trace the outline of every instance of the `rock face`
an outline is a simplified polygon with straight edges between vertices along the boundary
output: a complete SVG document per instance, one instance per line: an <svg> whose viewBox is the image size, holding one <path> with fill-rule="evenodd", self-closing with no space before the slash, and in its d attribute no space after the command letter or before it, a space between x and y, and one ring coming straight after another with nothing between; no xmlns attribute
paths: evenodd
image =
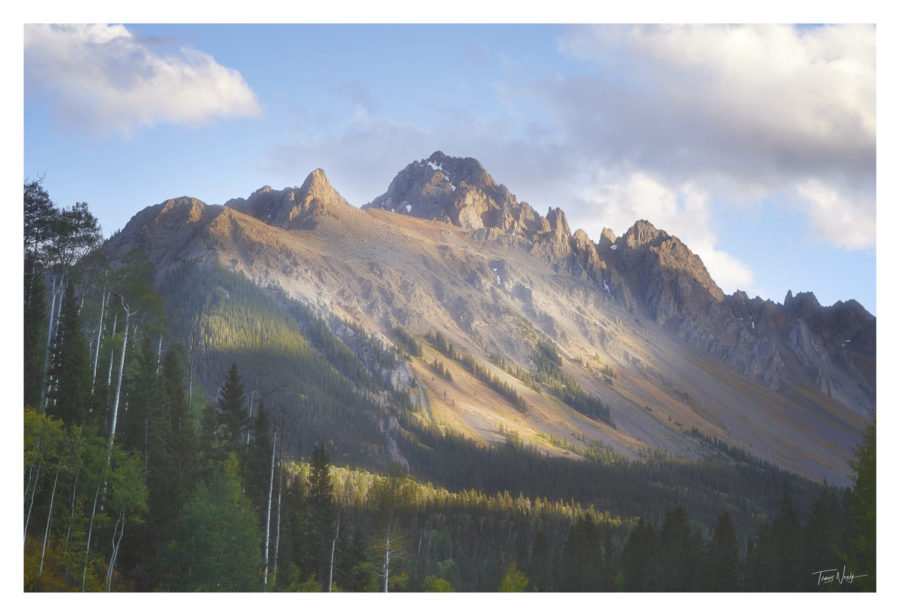
<svg viewBox="0 0 900 616"><path fill-rule="evenodd" d="M520 233L544 230L542 218L526 202L519 203L505 186L497 184L476 159L449 157L438 150L426 159L411 163L396 176L385 193L363 206L363 209L377 208L427 219L444 221L466 229L492 228L508 233Z"/></svg>
<svg viewBox="0 0 900 616"><path fill-rule="evenodd" d="M322 169L316 169L309 174L301 186L275 191L266 185L255 192L247 199L233 199L227 202L226 206L259 219L267 224L287 229L309 228L321 216L336 216L338 211L352 207L331 185Z"/></svg>
<svg viewBox="0 0 900 616"><path fill-rule="evenodd" d="M717 356L731 367L777 390L788 380L799 380L865 414L874 408L874 319L855 301L823 309L812 293L788 294L783 305L748 298L742 291L727 297L710 276L701 259L679 239L641 219L618 238L606 227L595 245L583 229L572 234L562 209L552 207L543 218L526 203L517 201L504 186L496 184L475 159L450 157L436 151L430 158L410 164L390 183L388 191L364 207L387 209L401 214L445 222L468 230L485 230L508 235L527 246L531 254L580 278L592 280L603 295L632 313L647 317L692 344Z"/></svg>
<svg viewBox="0 0 900 616"><path fill-rule="evenodd" d="M146 208L106 245L111 258L124 257L135 245L146 252L160 279L187 262L244 275L262 289L276 289L314 309L365 365L374 351L353 343L355 332L367 332L389 341L397 324L419 337L436 331L486 365L500 355L506 368L492 362L492 370L517 388L532 410L528 418L457 373L451 386L434 377L424 360L410 359L379 378L410 397L437 420L484 442L496 437L497 424L570 441L574 432L586 442L598 441L627 456L657 447L684 456L703 456L682 428L688 425L813 478L846 483L846 464L863 424L875 408L875 319L854 300L823 308L812 293L788 294L782 305L738 292L726 296L709 275L701 259L677 238L645 221L638 221L619 238L605 228L595 243L582 228L572 232L562 208L550 207L544 217L495 182L476 160L435 154L409 165L394 178L386 192L360 210L348 204L317 168L299 187L261 190L219 206L184 197ZM550 341L560 349L567 373L610 406L615 429L560 410L559 401L530 389L517 378L533 370L537 341ZM393 433L386 421L382 432L389 442Z"/></svg>

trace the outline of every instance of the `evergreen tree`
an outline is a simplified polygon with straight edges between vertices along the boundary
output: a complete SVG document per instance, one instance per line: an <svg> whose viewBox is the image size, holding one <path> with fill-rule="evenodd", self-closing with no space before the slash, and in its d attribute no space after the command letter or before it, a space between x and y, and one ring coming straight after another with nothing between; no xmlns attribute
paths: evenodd
<svg viewBox="0 0 900 616"><path fill-rule="evenodd" d="M243 472L247 495L260 511L264 511L267 505L271 459L272 455L273 439L268 413L263 401L261 399L256 416L252 422L251 439L244 458Z"/></svg>
<svg viewBox="0 0 900 616"><path fill-rule="evenodd" d="M622 567L624 590L631 592L657 591L661 589L661 579L662 570L660 564L658 542L655 530L651 523L639 518L637 525L632 531L623 550L622 561Z"/></svg>
<svg viewBox="0 0 900 616"><path fill-rule="evenodd" d="M687 511L681 505L666 513L660 535L660 561L663 573L662 586L663 591L694 591L699 590L704 557L702 540L697 532L692 529Z"/></svg>
<svg viewBox="0 0 900 616"><path fill-rule="evenodd" d="M710 546L706 578L708 582L708 590L719 592L740 591L740 561L738 540L728 512L724 512L719 515L713 537Z"/></svg>
<svg viewBox="0 0 900 616"><path fill-rule="evenodd" d="M243 592L261 590L262 554L260 548L262 541L257 517L249 500L242 492L239 477L239 464L235 454L231 454L225 465L224 471L217 469L208 481L200 484L187 502L176 530L176 539L164 552L165 585L170 591L238 591Z"/></svg>
<svg viewBox="0 0 900 616"><path fill-rule="evenodd" d="M775 589L779 591L790 591L800 587L799 580L806 580L806 575L810 573L804 570L802 556L801 533L801 525L795 511L790 493L785 490L780 508L773 521L772 528L772 538L775 549L775 566L776 580Z"/></svg>
<svg viewBox="0 0 900 616"><path fill-rule="evenodd" d="M184 369L179 347L171 346L167 351L164 359L162 372L164 411L168 423L167 453L161 467L166 478L167 494L166 508L162 513L167 523L161 526L163 539L171 537L172 526L171 521L177 517L192 491L197 471L198 453L196 449L197 433L195 423L188 406L186 389L184 383Z"/></svg>
<svg viewBox="0 0 900 616"><path fill-rule="evenodd" d="M41 273L33 273L36 256L30 252L26 257L26 288L24 310L24 405L36 408L40 407L43 375L43 363L47 333L47 314L48 310L45 284Z"/></svg>
<svg viewBox="0 0 900 616"><path fill-rule="evenodd" d="M247 410L245 404L245 397L244 388L239 375L236 364L233 363L227 375L226 380L220 391L218 406L223 429L223 434L227 451L239 452L242 448L243 436L244 431L247 427Z"/></svg>
<svg viewBox="0 0 900 616"><path fill-rule="evenodd" d="M570 531L564 547L563 556L563 568L560 581L560 590L571 592L593 592L610 590L611 579L604 579L604 551L599 527L585 516L576 521Z"/></svg>
<svg viewBox="0 0 900 616"><path fill-rule="evenodd" d="M876 588L875 577L876 555L876 433L874 417L864 434L852 465L855 475L854 485L852 490L850 508L853 524L854 533L852 551L852 564L855 569L855 573L867 576L854 581L854 586L860 589L874 592Z"/></svg>
<svg viewBox="0 0 900 616"><path fill-rule="evenodd" d="M333 483L330 475L329 460L324 443L318 443L313 452L311 469L309 481L309 522L308 531L309 551L311 564L324 590L327 583L331 541L333 537L336 515L334 504Z"/></svg>
<svg viewBox="0 0 900 616"><path fill-rule="evenodd" d="M73 282L69 280L66 286L59 327L54 344L51 367L49 374L53 387L50 393L50 410L53 415L68 422L83 423L86 419L90 401L90 361L88 347L81 328Z"/></svg>

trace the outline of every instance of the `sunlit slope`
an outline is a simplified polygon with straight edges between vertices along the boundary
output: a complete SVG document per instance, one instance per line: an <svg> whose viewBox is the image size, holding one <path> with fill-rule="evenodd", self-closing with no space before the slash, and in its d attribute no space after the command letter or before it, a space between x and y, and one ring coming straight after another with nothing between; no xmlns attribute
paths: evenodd
<svg viewBox="0 0 900 616"><path fill-rule="evenodd" d="M673 336L670 329L625 306L585 274L554 261L535 244L494 229L467 230L453 225L376 209L362 211L339 201L308 209L313 213L295 217L286 229L231 208L189 201L152 208L139 214L141 225L129 226L122 234L138 237L161 277L189 260L192 268L212 263L271 293L273 289L308 307L340 336L349 323L391 347L394 328L400 326L423 344L423 355L404 360L414 379L394 383L428 421L485 443L504 440L512 432L551 455L578 457L590 450L634 458L661 452L693 459L713 454L701 437L717 438L808 477L841 485L848 483L847 461L865 418L819 391L787 384L775 390L726 366L716 357ZM592 419L563 402L549 387L533 387L538 347L542 343L557 348L561 361L560 373L609 407L610 423ZM525 400L525 412L473 375L461 363L443 356L424 340L436 332L487 369ZM453 381L437 376L429 365L441 360ZM366 388L350 380L360 393Z"/></svg>

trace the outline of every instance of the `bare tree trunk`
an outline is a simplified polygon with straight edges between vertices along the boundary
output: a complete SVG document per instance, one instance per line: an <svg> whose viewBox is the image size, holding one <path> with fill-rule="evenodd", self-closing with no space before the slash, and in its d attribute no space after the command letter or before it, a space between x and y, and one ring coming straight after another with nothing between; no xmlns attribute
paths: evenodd
<svg viewBox="0 0 900 616"><path fill-rule="evenodd" d="M192 385L193 373L194 357L195 339L195 335L193 330L190 335L190 350L189 373L188 388L189 392L189 409L192 405Z"/></svg>
<svg viewBox="0 0 900 616"><path fill-rule="evenodd" d="M40 476L40 460L38 463L34 485L32 489L31 499L25 521L25 524L23 536L23 546L27 538L27 530L30 520L30 516L33 506L35 494L37 489Z"/></svg>
<svg viewBox="0 0 900 616"><path fill-rule="evenodd" d="M158 348L157 365L157 369L156 374L159 375L160 368L161 362L161 356L163 337L162 333L160 333L159 340Z"/></svg>
<svg viewBox="0 0 900 616"><path fill-rule="evenodd" d="M284 412L282 408L282 416L281 429L282 437L280 442L279 457L279 475L278 494L276 520L276 530L274 556L273 569L273 587L277 582L277 576L280 536L280 525L281 507L283 483L283 448L284 440L283 436L284 418Z"/></svg>
<svg viewBox="0 0 900 616"><path fill-rule="evenodd" d="M71 536L74 521L76 500L77 498L77 488L81 467L76 472L74 479L73 488L69 521L63 553L63 558L66 563L68 563L66 557ZM68 582L69 577L69 569L68 564L66 566L65 577Z"/></svg>
<svg viewBox="0 0 900 616"><path fill-rule="evenodd" d="M112 412L112 419L110 435L107 462L107 466L109 466L115 435L117 422L118 406L120 398L124 369L125 358L128 336L130 312L127 303L124 298L120 296L121 301L125 312L125 319L123 343L121 353L119 371L115 397Z"/></svg>
<svg viewBox="0 0 900 616"><path fill-rule="evenodd" d="M386 532L385 547L385 551L383 565L383 592L387 593L388 591L389 570L390 550L390 522L388 522Z"/></svg>
<svg viewBox="0 0 900 616"><path fill-rule="evenodd" d="M45 406L47 376L49 357L49 353L52 339L53 327L57 296L57 280L51 275L52 284L51 285L51 307L49 317L47 340L45 348L45 354L43 366L41 400L42 406Z"/></svg>
<svg viewBox="0 0 900 616"><path fill-rule="evenodd" d="M105 313L105 306L107 299L105 288L104 288L101 294L101 309L97 334L96 348L95 349L93 364L93 372L91 384L91 406L88 412L92 412L93 408L93 400L99 357L99 353L102 339L103 325L103 321Z"/></svg>
<svg viewBox="0 0 900 616"><path fill-rule="evenodd" d="M59 471L57 468L54 478L53 488L52 488L46 525L39 570L39 578L42 574L42 573L45 556L51 525L55 491L57 484Z"/></svg>
<svg viewBox="0 0 900 616"><path fill-rule="evenodd" d="M245 445L249 447L252 418L252 408L255 389L250 391L248 406L248 418L246 434L245 439Z"/></svg>
<svg viewBox="0 0 900 616"><path fill-rule="evenodd" d="M339 534L342 510L339 510L338 515L335 533L332 543L331 548L328 584L328 591L332 592L332 585L334 566L334 560L336 544Z"/></svg>
<svg viewBox="0 0 900 616"><path fill-rule="evenodd" d="M112 552L107 573L107 592L111 592L111 585L115 570L116 563L122 538L124 534L125 522L124 508L121 508L112 537ZM118 538L115 536L118 530Z"/></svg>
<svg viewBox="0 0 900 616"><path fill-rule="evenodd" d="M273 447L270 471L270 480L268 498L266 525L265 554L264 587L266 591L268 587L269 552L270 534L270 527L274 476L276 440L277 442L278 432L273 433Z"/></svg>
<svg viewBox="0 0 900 616"><path fill-rule="evenodd" d="M105 480L105 468L98 484L96 492L89 524L88 532L85 547L85 557L82 578L82 583L81 592L85 592L86 578L86 573L88 565L93 525L100 493L100 492Z"/></svg>

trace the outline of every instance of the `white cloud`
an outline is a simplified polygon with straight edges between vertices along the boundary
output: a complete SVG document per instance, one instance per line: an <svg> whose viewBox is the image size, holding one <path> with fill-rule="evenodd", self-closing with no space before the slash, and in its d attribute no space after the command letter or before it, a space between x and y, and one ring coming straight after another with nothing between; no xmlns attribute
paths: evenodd
<svg viewBox="0 0 900 616"><path fill-rule="evenodd" d="M113 133L131 137L138 129L165 123L197 126L215 118L259 115L260 107L255 94L238 71L218 64L213 57L201 51L183 47L178 56L159 56L122 25L59 25L38 24L25 26L25 69L26 93L30 95L50 95L58 122L70 129L85 130L96 135L107 136Z"/></svg>
<svg viewBox="0 0 900 616"><path fill-rule="evenodd" d="M810 179L798 185L796 190L805 206L804 210L810 221L813 230L817 237L824 239L840 247L848 249L866 249L874 246L876 239L875 209L860 211L853 206L853 202L838 190L817 179Z"/></svg>
<svg viewBox="0 0 900 616"><path fill-rule="evenodd" d="M596 184L582 195L591 212L592 222L587 230L591 237L597 238L605 225L621 236L637 219L645 219L655 226L677 237L702 259L711 276L725 292L750 288L753 284L753 273L749 267L732 256L717 248L716 231L711 220L712 208L708 194L691 181L672 188L642 172L636 172L625 178L598 178Z"/></svg>
<svg viewBox="0 0 900 616"><path fill-rule="evenodd" d="M802 208L816 233L835 245L850 248L874 247L875 123L875 27L852 25L801 28L777 25L702 25L575 28L560 42L563 52L597 64L596 73L557 79L544 90L575 148L599 164L623 174L644 172L675 186L690 180L705 188L763 196L799 193L802 198L787 205Z"/></svg>

